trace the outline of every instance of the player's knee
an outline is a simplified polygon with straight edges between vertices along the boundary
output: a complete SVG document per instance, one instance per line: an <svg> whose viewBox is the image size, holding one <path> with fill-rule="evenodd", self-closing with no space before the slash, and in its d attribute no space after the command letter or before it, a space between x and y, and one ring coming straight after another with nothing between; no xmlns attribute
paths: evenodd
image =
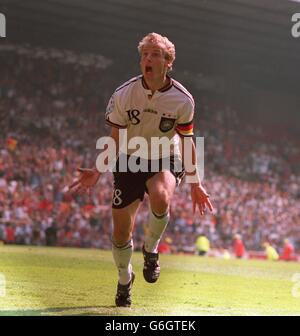
<svg viewBox="0 0 300 336"><path fill-rule="evenodd" d="M169 206L170 201L171 197L168 192L167 190L159 190L152 195L151 196L151 207L154 212L158 214L161 214L166 212Z"/></svg>
<svg viewBox="0 0 300 336"><path fill-rule="evenodd" d="M126 230L118 230L114 231L112 239L115 246L122 246L132 239L132 237L131 232L130 232Z"/></svg>

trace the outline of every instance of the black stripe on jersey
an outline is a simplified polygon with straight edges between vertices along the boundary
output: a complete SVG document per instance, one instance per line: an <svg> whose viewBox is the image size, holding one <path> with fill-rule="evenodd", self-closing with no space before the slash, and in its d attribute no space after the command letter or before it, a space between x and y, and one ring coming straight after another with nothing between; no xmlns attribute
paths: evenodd
<svg viewBox="0 0 300 336"><path fill-rule="evenodd" d="M187 96L191 101L194 107L195 104L194 101L192 97L188 92L189 91L185 91L181 88L177 86L174 82L173 80L173 87L174 87L181 92Z"/></svg>
<svg viewBox="0 0 300 336"><path fill-rule="evenodd" d="M191 93L179 82L173 79L173 83L180 89L183 91L193 99L193 97Z"/></svg>
<svg viewBox="0 0 300 336"><path fill-rule="evenodd" d="M124 126L116 124L112 122L107 119L105 120L108 125L121 129L126 129L127 127L128 126Z"/></svg>
<svg viewBox="0 0 300 336"><path fill-rule="evenodd" d="M167 75L166 76L169 80L167 84L163 87L158 90L160 92L165 92L167 91L172 87L173 83L173 79ZM144 78L144 76L142 76L142 84L145 89L149 90L149 88Z"/></svg>
<svg viewBox="0 0 300 336"><path fill-rule="evenodd" d="M123 84L116 89L115 92L117 92L123 88L129 85L130 84L135 82L141 78L141 75L140 75L136 77L135 77L128 81Z"/></svg>
<svg viewBox="0 0 300 336"><path fill-rule="evenodd" d="M188 135L184 135L179 132L175 129L176 133L181 137L193 137L193 134Z"/></svg>
<svg viewBox="0 0 300 336"><path fill-rule="evenodd" d="M150 90L144 78L144 76L142 76L142 85L144 89L149 90Z"/></svg>
<svg viewBox="0 0 300 336"><path fill-rule="evenodd" d="M172 77L171 79L168 75L167 78L169 78L169 84L168 82L165 86L158 90L160 92L165 92L167 91L173 86L173 82Z"/></svg>
<svg viewBox="0 0 300 336"><path fill-rule="evenodd" d="M193 124L193 120L190 121L186 123L177 124L177 126L188 126L192 124Z"/></svg>

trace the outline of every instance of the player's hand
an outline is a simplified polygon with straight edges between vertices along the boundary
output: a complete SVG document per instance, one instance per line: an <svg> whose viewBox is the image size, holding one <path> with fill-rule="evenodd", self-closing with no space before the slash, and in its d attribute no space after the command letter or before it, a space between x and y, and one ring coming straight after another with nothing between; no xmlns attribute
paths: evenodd
<svg viewBox="0 0 300 336"><path fill-rule="evenodd" d="M196 208L197 205L198 207L201 215L204 215L204 210L205 212L206 207L211 211L213 211L213 207L209 199L209 195L201 184L192 184L191 187L191 194L193 206L193 214L195 214Z"/></svg>
<svg viewBox="0 0 300 336"><path fill-rule="evenodd" d="M92 190L90 189L95 186L101 174L95 169L90 169L80 168L76 170L81 173L80 174L79 178L72 183L72 184L68 186L68 189L65 195L67 198L71 196L71 197L77 194L82 195L80 194L88 193Z"/></svg>

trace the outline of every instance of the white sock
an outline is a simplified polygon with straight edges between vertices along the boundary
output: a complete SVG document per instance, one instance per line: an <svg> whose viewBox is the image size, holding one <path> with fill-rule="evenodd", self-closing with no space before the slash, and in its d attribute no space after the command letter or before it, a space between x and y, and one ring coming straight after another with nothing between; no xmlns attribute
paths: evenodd
<svg viewBox="0 0 300 336"><path fill-rule="evenodd" d="M157 253L158 246L162 235L169 221L169 214L168 210L165 214L160 215L152 213L154 211L150 211L148 228L148 232L146 233L145 240L145 251L153 253Z"/></svg>
<svg viewBox="0 0 300 336"><path fill-rule="evenodd" d="M113 241L112 243L112 247L113 257L116 265L118 269L119 282L120 284L124 285L128 284L131 279L132 267L131 262L130 264L132 254L133 252L133 241L131 240L124 245L122 246L116 246Z"/></svg>

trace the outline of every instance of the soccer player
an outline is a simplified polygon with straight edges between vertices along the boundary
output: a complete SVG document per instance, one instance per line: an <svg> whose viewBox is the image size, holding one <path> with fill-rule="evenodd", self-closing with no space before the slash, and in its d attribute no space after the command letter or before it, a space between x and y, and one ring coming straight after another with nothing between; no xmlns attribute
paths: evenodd
<svg viewBox="0 0 300 336"><path fill-rule="evenodd" d="M167 73L172 67L175 57L175 46L168 38L155 33L150 33L141 40L138 46L140 57L140 63L141 75L128 81L115 90L109 102L106 114L106 123L111 126L111 137L115 142L117 146L118 159L114 173L114 191L112 203L113 228L112 241L112 250L119 277L115 301L117 307L129 307L131 303L131 290L135 275L132 269L131 258L133 251L132 233L136 214L146 191L148 193L150 206L149 230L145 237L143 249L144 264L143 273L145 280L151 284L158 280L160 273L158 246L169 219L169 206L176 187L185 173L195 180L191 185L191 195L194 212L197 206L202 216L206 208L213 210L208 194L201 183L196 166L196 151L192 136L193 132L194 101L192 96L180 83L169 77ZM126 143L138 136L146 140L149 151L140 151L137 160L138 164L146 163L147 171L130 171L123 172L119 169L121 160L124 156L127 164L131 155L137 153L127 148L126 154L118 144L123 130L127 130ZM90 169L79 168L81 175L69 188L71 193L84 193L96 184L101 174L97 168ZM169 168L164 170L163 162L165 152L152 150L151 141L152 137L165 137L173 142L168 156L169 162ZM192 150L192 158L185 155L184 146L179 146L179 141L184 138L190 143ZM195 170L187 172L184 168L188 160L193 160ZM183 169L178 169L177 159L181 157ZM159 168L153 171L152 161L156 161Z"/></svg>

